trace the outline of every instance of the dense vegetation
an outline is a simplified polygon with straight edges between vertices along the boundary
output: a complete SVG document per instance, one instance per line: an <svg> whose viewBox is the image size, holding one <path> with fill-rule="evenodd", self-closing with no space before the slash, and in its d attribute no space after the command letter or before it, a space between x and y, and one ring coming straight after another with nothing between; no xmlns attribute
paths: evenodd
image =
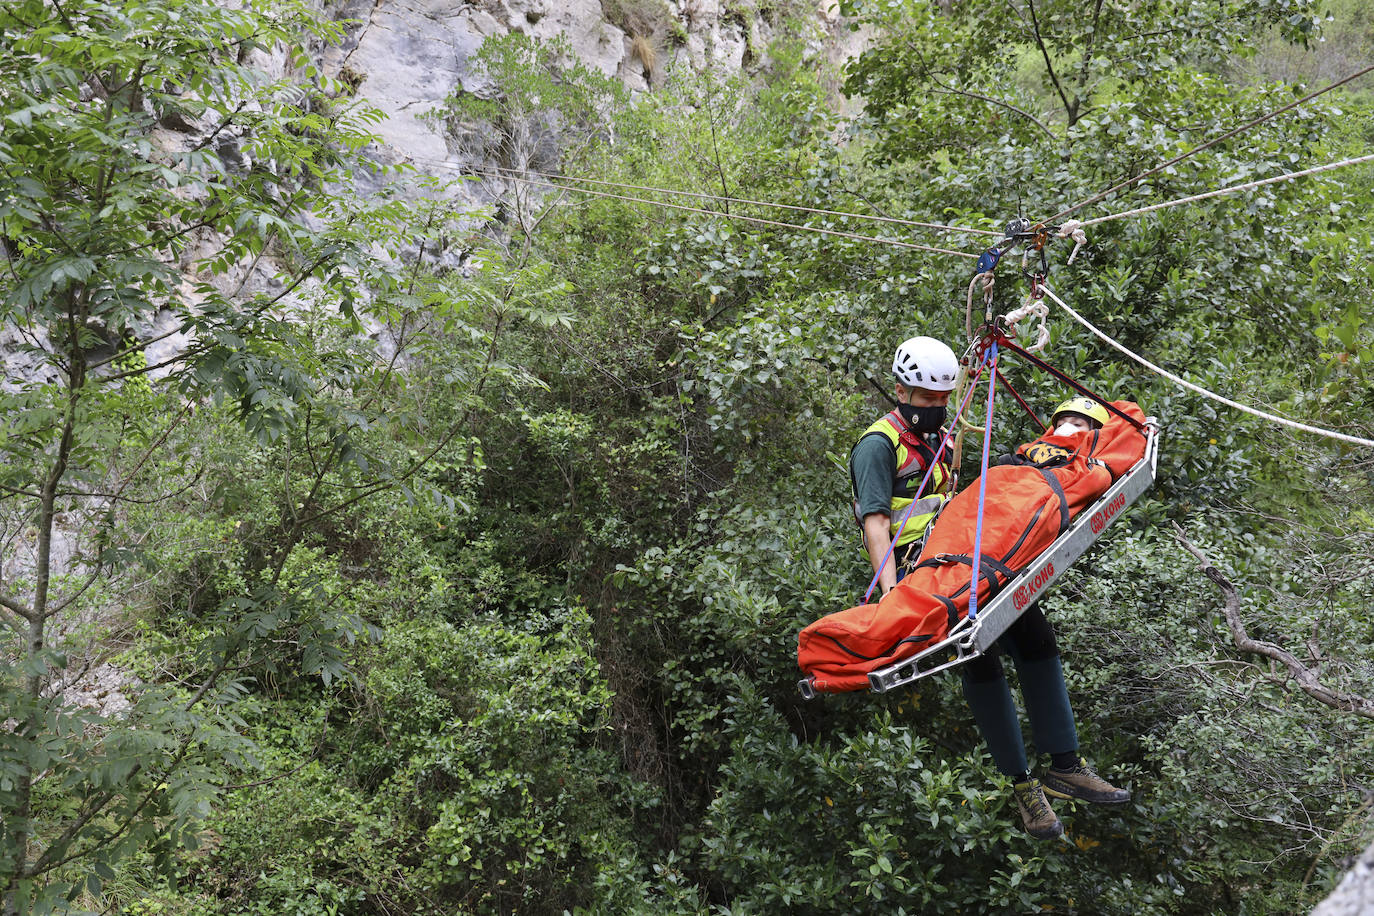
<svg viewBox="0 0 1374 916"><path fill-rule="evenodd" d="M987 241L727 201L676 198L718 216L490 179L499 206L455 215L443 184L367 161L369 111L312 68L307 47L339 37L305 5L222 9L204 0L15 0L0 11L0 234L7 370L0 479L5 635L0 770L5 910L197 914L1296 913L1318 900L1373 834L1374 740L1364 718L1305 696L1282 669L1235 649L1215 591L1173 535L1176 524L1236 583L1250 634L1291 649L1334 689L1374 697L1374 453L1235 414L1139 368L1056 314L1049 359L1105 393L1138 400L1167 427L1159 485L1045 602L1059 633L1086 753L1137 799L1119 812L1062 804L1066 842L1029 840L949 677L892 697L799 698L794 636L807 621L858 602L868 571L849 512L844 458L855 435L884 408L874 392L895 342L915 332L961 341L970 261L896 246L731 220L740 214L975 252ZM832 73L795 4L756 3L784 35L746 76L676 72L642 98L518 35L487 42L477 61L501 93L453 98L433 119L456 147L516 170L535 168L619 183L995 229L1016 214L1042 218L1303 94L1298 78L1323 18L1306 0L1115 6L1059 2L988 6L851 0L843 11L875 35L869 52ZM1203 387L1319 425L1371 437L1374 168L1367 165L1096 226L1072 266L1063 242L1050 250L1053 288L1115 338ZM1370 151L1374 135L1369 77L1218 145L1079 214L1099 215ZM62 704L63 693L106 666L129 677L127 709ZM1367 5L1347 0L1326 32L1356 62L1374 51ZM1039 406L1066 396L1054 379L1017 367L1017 387ZM993 431L1007 445L1034 435L1027 418L1004 412ZM1005 270L996 291L999 312L1019 305L1026 288ZM271 54L290 62L280 82L261 75Z"/></svg>

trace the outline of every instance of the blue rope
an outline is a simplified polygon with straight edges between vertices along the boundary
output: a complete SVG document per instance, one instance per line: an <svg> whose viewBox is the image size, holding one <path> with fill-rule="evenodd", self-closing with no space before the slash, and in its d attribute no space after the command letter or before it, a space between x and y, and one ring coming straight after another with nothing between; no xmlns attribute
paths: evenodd
<svg viewBox="0 0 1374 916"><path fill-rule="evenodd" d="M915 498L920 498L946 446L957 428L958 420L969 403L976 388L976 383L987 363L986 353L982 362L971 380L968 389L935 453L934 457L917 490ZM909 515L904 517L896 535L891 540L889 546L864 596L864 604L868 603L881 575L896 546L909 519Z"/></svg>
<svg viewBox="0 0 1374 916"><path fill-rule="evenodd" d="M973 551L968 616L969 621L975 620L977 612L977 597L980 571L981 543L985 505L986 482L989 460L995 392L996 365L998 356L998 345L994 340L988 353L991 359L993 372L989 377L989 387L979 483L979 492L974 545Z"/></svg>

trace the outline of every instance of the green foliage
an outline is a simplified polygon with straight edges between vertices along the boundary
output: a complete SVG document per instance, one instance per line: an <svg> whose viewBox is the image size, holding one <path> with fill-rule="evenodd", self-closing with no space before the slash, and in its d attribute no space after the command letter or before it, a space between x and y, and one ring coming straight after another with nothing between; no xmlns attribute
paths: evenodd
<svg viewBox="0 0 1374 916"><path fill-rule="evenodd" d="M0 741L6 909L60 909L83 895L97 898L120 860L143 851L157 873L171 869L179 846L195 847L201 823L221 796L218 769L253 759L236 709L253 689L328 685L348 675L349 645L370 635L368 591L356 589L345 553L365 541L343 530L376 497L394 492L451 505L462 498L478 448L468 437L486 386L527 387L528 373L499 359L503 322L564 320L550 304L563 287L492 262L487 281L460 289L403 262L407 250L435 250L454 227L438 204L407 204L395 184L366 202L351 193L374 113L336 104L337 87L314 72L299 41L338 38L338 29L299 4L230 10L195 2L154 0L132 6L11 4L1 13L0 71L10 89L0 101L0 166L7 178L0 208L7 266L0 307L28 368L1 397L15 434L5 440L4 534L27 551L6 573L4 607L13 614L0 685L6 707L21 725ZM104 714L62 702L61 687L119 646L117 635L137 626L149 637L127 659L145 678L125 686L129 710ZM412 354L447 365L443 391L432 399L397 367ZM141 342L167 324L186 341L176 354L151 366ZM254 50L280 51L298 73L278 81L253 68ZM381 344L359 334L363 320L378 330Z"/></svg>
<svg viewBox="0 0 1374 916"><path fill-rule="evenodd" d="M859 730L808 744L797 741L766 703L746 689L736 698L728 730L736 736L731 759L722 767L720 793L708 809L702 843L709 867L729 885L734 907L746 912L834 913L839 912L941 913L1033 911L1066 899L1062 887L1069 867L1061 853L1023 837L1008 816L1009 792L976 758L947 759L912 725L896 724L889 713L868 717Z"/></svg>
<svg viewBox="0 0 1374 916"><path fill-rule="evenodd" d="M555 912L584 896L584 886L611 870L627 838L610 804L624 791L602 745L609 696L589 649L587 616L577 607L545 607L540 634L521 632L488 617L455 624L444 621L442 598L417 614L396 611L376 642L360 648L357 681L319 703L276 702L257 711L262 770L282 770L286 779L251 780L211 822L216 841L205 853L184 860L181 897L186 913L361 913L394 908L430 913L445 900L470 913ZM272 723L300 721L294 728Z"/></svg>
<svg viewBox="0 0 1374 916"><path fill-rule="evenodd" d="M730 220L745 214L879 236L895 230L824 213L763 211L739 198L998 228L1012 215L1045 216L1295 96L1293 86L1233 78L1253 35L1310 36L1314 10L1305 4L1080 9L851 2L845 9L876 38L847 76L866 108L842 121L834 74L802 25L785 28L753 79L680 72L636 101L554 43L515 34L486 42L473 62L487 86L449 98L435 120L462 149L495 165L737 198L689 201L707 214L591 197L573 207L517 184L478 227L391 189L361 201L346 171L371 122L313 73L301 98L239 64L238 42L286 43L305 23L163 0L124 11L93 6L67 24L36 2L6 9L2 67L17 88L2 100L7 317L34 322L21 353L44 370L7 393L3 480L15 507L59 471L46 518L82 512L97 534L78 546L100 577L58 576L53 599L127 610L3 671L9 713L29 727L0 735L8 869L36 873L20 893L150 914L1059 912L1286 913L1306 908L1365 839L1373 749L1358 720L1318 705L1235 649L1218 603L1164 528L1176 518L1241 587L1243 617L1256 637L1308 653L1323 678L1351 693L1374 694L1368 675L1369 483L1363 452L1288 436L1158 380L1056 316L1049 359L1100 392L1137 399L1166 424L1160 486L1050 597L1085 750L1137 799L1121 811L1059 803L1066 841L1030 841L948 675L896 697L797 697L794 636L806 622L857 602L869 573L849 514L844 452L881 408L864 378L884 380L892 343L916 331L959 341L968 263L905 249ZM1369 182L1353 171L1095 227L1074 266L1051 245L1054 288L1117 340L1205 387L1307 420L1369 434ZM1107 200L1094 216L1365 150L1367 99L1311 104ZM125 719L57 707L30 681L90 649L97 628L140 683ZM170 123L242 124L241 160L214 144L173 155L149 138ZM154 368L133 343L163 309L193 338L185 359ZM1062 385L1019 365L1010 377L1036 406L1063 400ZM213 236L191 289L177 271L198 230ZM731 4L728 16L784 21L794 3ZM999 447L1029 437L1029 421L1008 411L993 424ZM16 852L28 845L79 856L46 872ZM995 294L1002 313L1025 295L1008 259ZM621 2L608 15L658 17L661 4ZM33 594L38 573L22 569L5 596ZM457 237L467 272L436 269ZM66 847L60 830L99 808ZM156 12L185 27L148 28Z"/></svg>

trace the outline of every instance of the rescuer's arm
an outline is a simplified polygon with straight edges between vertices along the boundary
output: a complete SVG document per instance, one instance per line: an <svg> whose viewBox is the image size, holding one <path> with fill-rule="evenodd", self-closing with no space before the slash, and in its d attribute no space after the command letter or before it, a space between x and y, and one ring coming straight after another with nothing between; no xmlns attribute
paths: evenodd
<svg viewBox="0 0 1374 916"><path fill-rule="evenodd" d="M869 435L862 438L851 451L850 468L856 506L855 511L856 518L861 518L865 545L873 570L878 570L891 544L890 515L896 464L896 454L891 442L881 435ZM889 557L879 578L878 596L883 595L896 584L896 563Z"/></svg>
<svg viewBox="0 0 1374 916"><path fill-rule="evenodd" d="M884 595L896 585L896 562L887 555L892 542L890 534L890 520L887 515L880 513L872 513L865 516L863 522L864 542L872 567L876 571L882 568L878 578L878 595ZM882 563L886 556L888 562Z"/></svg>

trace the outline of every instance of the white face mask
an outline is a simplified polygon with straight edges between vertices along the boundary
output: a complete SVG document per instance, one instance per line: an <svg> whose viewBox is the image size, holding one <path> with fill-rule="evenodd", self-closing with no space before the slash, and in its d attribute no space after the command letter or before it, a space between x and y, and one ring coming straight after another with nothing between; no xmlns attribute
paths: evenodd
<svg viewBox="0 0 1374 916"><path fill-rule="evenodd" d="M1061 436L1071 435L1080 431L1080 427L1072 423L1061 423L1054 431L1054 435Z"/></svg>

